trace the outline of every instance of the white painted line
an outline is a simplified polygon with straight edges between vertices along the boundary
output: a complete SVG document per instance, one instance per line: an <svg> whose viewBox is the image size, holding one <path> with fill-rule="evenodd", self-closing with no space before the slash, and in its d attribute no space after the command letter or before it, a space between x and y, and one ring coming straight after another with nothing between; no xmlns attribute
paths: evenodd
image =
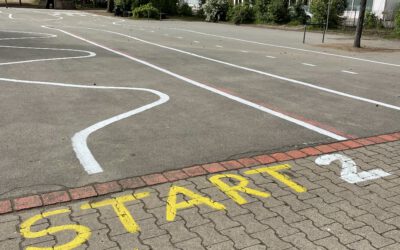
<svg viewBox="0 0 400 250"><path fill-rule="evenodd" d="M222 48L224 47L220 45L216 45L217 48Z"/></svg>
<svg viewBox="0 0 400 250"><path fill-rule="evenodd" d="M194 40L196 41L192 41L195 43L199 43L201 42Z"/></svg>
<svg viewBox="0 0 400 250"><path fill-rule="evenodd" d="M149 32L153 33L156 31L152 30Z"/></svg>
<svg viewBox="0 0 400 250"><path fill-rule="evenodd" d="M55 58L37 59L21 61L8 62L4 63L0 63L0 66L7 65L19 64L36 62L51 61L59 60L78 59L87 58L96 56L96 53L89 51L81 50L69 49L49 48L26 47L15 46L6 46L0 45L0 48L22 49L37 50L41 50L60 51L79 52L89 54L84 56L64 57Z"/></svg>
<svg viewBox="0 0 400 250"><path fill-rule="evenodd" d="M265 56L268 58L275 59L277 57L271 56Z"/></svg>
<svg viewBox="0 0 400 250"><path fill-rule="evenodd" d="M357 75L358 73L350 71L345 70L341 70L341 72L349 74Z"/></svg>
<svg viewBox="0 0 400 250"><path fill-rule="evenodd" d="M219 60L207 57L193 53L159 44L141 39L139 38L116 32L106 30L102 29L87 28L85 29L95 30L130 38L134 40L166 49L184 54L199 58L217 63L240 69L259 74L267 76L294 84L300 85L315 89L337 95L369 103L400 111L400 107L393 105L370 99L354 95L315 85L305 82L285 77L262 71L250 68ZM80 28L79 26L74 28Z"/></svg>
<svg viewBox="0 0 400 250"><path fill-rule="evenodd" d="M241 98L224 92L215 88L209 86L205 84L198 82L175 73L161 67L155 65L143 60L133 57L127 54L123 53L89 40L68 32L61 29L53 28L42 26L43 27L56 30L98 47L131 60L142 64L164 73L173 77L181 80L193 85L212 92L230 99L253 108L280 118L298 125L318 133L337 140L344 140L348 139L344 137L331 132L300 120L294 118L270 109L260 105ZM115 32L109 31L105 31L108 32L113 33ZM114 33L117 34L117 32Z"/></svg>
<svg viewBox="0 0 400 250"><path fill-rule="evenodd" d="M302 65L313 67L317 66L316 65L307 63L302 63Z"/></svg>
<svg viewBox="0 0 400 250"><path fill-rule="evenodd" d="M77 157L87 173L90 174L94 174L104 172L100 165L94 157L87 145L87 139L89 135L111 124L140 113L162 104L169 100L169 96L161 92L151 89L142 88L122 87L100 86L81 85L52 82L35 81L4 78L0 78L0 81L4 81L8 82L30 84L54 86L75 88L94 89L117 90L129 90L149 92L159 96L159 99L156 101L141 107L115 116L97 123L75 134L72 139L73 148Z"/></svg>
<svg viewBox="0 0 400 250"><path fill-rule="evenodd" d="M340 154L328 154L330 155L325 155L318 157L314 162L319 165L326 166L330 165L334 161L338 161L342 164L341 179L347 182L353 184L369 180L373 180L392 175L380 169L374 169L367 171L362 171L358 172L356 163L350 158L344 155Z"/></svg>
<svg viewBox="0 0 400 250"><path fill-rule="evenodd" d="M179 39L183 39L183 37L179 37L181 36L175 38Z"/></svg>
<svg viewBox="0 0 400 250"><path fill-rule="evenodd" d="M169 96L161 92L151 89L142 88L124 87L98 86L83 85L40 81L23 80L4 78L0 78L0 81L3 81L22 84L30 84L63 87L76 88L93 89L116 90L145 91L156 95L160 98L156 101L151 103L124 113L120 114L99 122L75 134L71 139L73 148L78 159L85 170L89 174L94 174L104 172L100 165L94 157L87 145L87 138L93 133L111 124L135 115L167 102L169 100ZM9 46L0 46L4 48L30 49L45 50L70 51L88 53L88 55L77 57L54 58L29 60L5 63L1 63L0 65L6 65L24 63L29 63L42 61L59 60L83 58L96 56L97 55L93 52L81 50L46 48L27 47Z"/></svg>
<svg viewBox="0 0 400 250"><path fill-rule="evenodd" d="M13 16L13 14L10 14L8 15L9 19L15 19Z"/></svg>
<svg viewBox="0 0 400 250"><path fill-rule="evenodd" d="M265 43L248 40L233 37L225 36L218 35L201 32L186 29L178 28L169 28L171 29L184 31L202 35L215 37L228 39L243 42L273 47L300 51L305 52L313 53L317 54L330 56L348 59L355 60L372 63L384 65L389 66L400 67L400 64L389 63L380 61L366 59L348 56L330 53L299 48L280 45L273 44L269 43Z"/></svg>
<svg viewBox="0 0 400 250"><path fill-rule="evenodd" d="M248 51L244 50L239 51L243 53L248 53Z"/></svg>
<svg viewBox="0 0 400 250"><path fill-rule="evenodd" d="M12 30L0 30L1 32L18 33L24 34L28 34L33 35L31 34L39 35L43 35L41 36L33 36L19 37L1 38L0 39L1 40L15 40L32 39L38 39L49 38L53 38L57 37L57 35L45 33L33 32L23 32Z"/></svg>

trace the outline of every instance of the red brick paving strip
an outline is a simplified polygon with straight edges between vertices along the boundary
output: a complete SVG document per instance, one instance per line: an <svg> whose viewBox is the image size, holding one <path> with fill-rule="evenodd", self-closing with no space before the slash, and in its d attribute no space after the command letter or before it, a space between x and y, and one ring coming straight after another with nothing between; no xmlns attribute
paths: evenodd
<svg viewBox="0 0 400 250"><path fill-rule="evenodd" d="M119 181L119 183L122 187L124 189L133 189L146 186L146 183L139 177L132 177L134 178L130 178L124 179Z"/></svg>
<svg viewBox="0 0 400 250"><path fill-rule="evenodd" d="M354 141L343 141L342 143L347 146L353 149L355 148L362 147L363 145Z"/></svg>
<svg viewBox="0 0 400 250"><path fill-rule="evenodd" d="M149 185L161 184L162 183L168 182L168 179L166 178L161 174L151 174L149 175L143 176L141 177L146 184Z"/></svg>
<svg viewBox="0 0 400 250"><path fill-rule="evenodd" d="M202 165L202 167L209 173L214 173L223 171L227 170L220 164L218 163L213 163L209 164Z"/></svg>
<svg viewBox="0 0 400 250"><path fill-rule="evenodd" d="M66 202L71 200L67 192L65 191L55 191L57 192L53 192L44 194L41 195L43 201L43 205L50 205L59 203Z"/></svg>
<svg viewBox="0 0 400 250"><path fill-rule="evenodd" d="M111 193L117 192L122 190L121 186L115 181L111 181L113 182L108 182L104 183L96 184L94 186L97 193L97 194L101 195Z"/></svg>
<svg viewBox="0 0 400 250"><path fill-rule="evenodd" d="M288 155L284 153L273 153L275 154L271 154L271 158L272 157L278 161L283 161L290 160L293 158Z"/></svg>
<svg viewBox="0 0 400 250"><path fill-rule="evenodd" d="M31 196L19 198L14 199L14 206L15 210L21 210L38 207L42 206L42 202L39 195L34 195L32 196Z"/></svg>
<svg viewBox="0 0 400 250"><path fill-rule="evenodd" d="M5 201L0 201L0 214L4 214L7 213L12 212L12 210L11 201L7 200L3 200Z"/></svg>
<svg viewBox="0 0 400 250"><path fill-rule="evenodd" d="M70 194L72 199L75 200L83 199L91 197L97 196L97 194L93 186L84 186L86 187L82 187L71 189L69 191Z"/></svg>
<svg viewBox="0 0 400 250"><path fill-rule="evenodd" d="M268 155L262 155L253 157L253 158L263 164L267 164L271 163L276 162L276 159L275 159Z"/></svg>
<svg viewBox="0 0 400 250"><path fill-rule="evenodd" d="M200 166L192 166L194 167L189 167L182 169L188 176L193 177L207 174L207 171L203 168Z"/></svg>
<svg viewBox="0 0 400 250"><path fill-rule="evenodd" d="M14 208L10 200L4 200L0 201L0 214L4 214L16 211L28 209L53 204L88 198L92 197L121 191L127 189L135 189L141 187L159 184L192 177L225 171L227 170L273 163L279 161L283 161L334 152L350 149L387 142L396 141L400 140L400 132L395 133L351 140L304 148L299 150L294 150L283 153L276 153L269 155L261 155L250 158L246 158L218 163L212 163L199 166L186 167L180 170L167 171L162 174L152 174L140 177L136 177L103 183L96 184L67 190L47 193L40 195L35 195L13 199ZM69 191L70 197L68 196Z"/></svg>
<svg viewBox="0 0 400 250"><path fill-rule="evenodd" d="M248 158L241 158L243 159L238 159L237 161L246 167L250 167L260 165L260 162L255 160L256 159Z"/></svg>
<svg viewBox="0 0 400 250"><path fill-rule="evenodd" d="M322 152L312 147L308 147L308 148L301 149L300 151L301 151L305 153L310 156L314 156L322 154Z"/></svg>
<svg viewBox="0 0 400 250"><path fill-rule="evenodd" d="M297 159L302 158L307 156L308 155L299 150L294 150L286 152L286 154L293 158L293 159Z"/></svg>
<svg viewBox="0 0 400 250"><path fill-rule="evenodd" d="M235 160L230 160L232 161L228 161L220 162L220 164L226 168L226 169L231 170L239 169L245 167L237 161Z"/></svg>
<svg viewBox="0 0 400 250"><path fill-rule="evenodd" d="M170 182L180 180L185 179L189 177L186 173L181 170L174 170L172 171L164 172L163 174Z"/></svg>

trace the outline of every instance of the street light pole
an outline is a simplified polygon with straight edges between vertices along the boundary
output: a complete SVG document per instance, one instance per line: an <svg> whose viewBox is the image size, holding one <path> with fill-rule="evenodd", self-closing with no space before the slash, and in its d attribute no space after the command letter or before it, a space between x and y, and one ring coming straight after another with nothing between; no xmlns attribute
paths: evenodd
<svg viewBox="0 0 400 250"><path fill-rule="evenodd" d="M325 35L328 29L329 24L330 12L330 11L332 0L329 0L328 5L327 15L326 24L323 34L322 43L324 43L325 39Z"/></svg>

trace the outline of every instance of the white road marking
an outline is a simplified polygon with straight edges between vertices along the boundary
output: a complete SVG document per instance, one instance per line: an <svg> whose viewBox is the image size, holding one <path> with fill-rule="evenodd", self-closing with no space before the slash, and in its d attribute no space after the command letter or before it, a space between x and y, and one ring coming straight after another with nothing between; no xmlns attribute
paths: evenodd
<svg viewBox="0 0 400 250"><path fill-rule="evenodd" d="M318 157L315 161L316 164L324 166L330 165L332 162L337 160L341 162L342 168L341 175L341 179L347 182L352 184L370 180L378 179L387 176L392 175L380 169L375 169L368 171L364 171L358 172L356 164L352 159L344 155L338 154L328 154L330 155L325 155Z"/></svg>
<svg viewBox="0 0 400 250"><path fill-rule="evenodd" d="M317 66L316 65L307 63L302 63L302 65L313 67Z"/></svg>
<svg viewBox="0 0 400 250"><path fill-rule="evenodd" d="M195 43L199 43L201 42L194 40L196 41L192 41Z"/></svg>
<svg viewBox="0 0 400 250"><path fill-rule="evenodd" d="M341 72L349 74L357 75L358 73L350 71L345 70L341 70Z"/></svg>
<svg viewBox="0 0 400 250"><path fill-rule="evenodd" d="M156 31L152 30L149 32L153 33Z"/></svg>
<svg viewBox="0 0 400 250"><path fill-rule="evenodd" d="M181 36L175 38L179 39L183 39L183 37L179 37Z"/></svg>
<svg viewBox="0 0 400 250"><path fill-rule="evenodd" d="M85 53L89 54L84 56L64 57L55 58L37 59L29 60L0 63L0 66L7 65L19 64L36 62L51 61L59 60L78 59L87 58L96 56L96 53L88 51L82 50L69 49L49 48L26 47L14 46L6 46L0 45L0 48L22 49L39 50L61 51L78 52Z"/></svg>
<svg viewBox="0 0 400 250"><path fill-rule="evenodd" d="M93 133L111 124L135 115L167 102L169 100L169 96L161 92L151 89L143 88L123 87L101 86L96 86L51 82L24 80L13 79L7 78L0 78L0 81L23 84L28 84L43 85L61 87L92 89L117 90L142 91L151 93L156 95L160 98L156 101L124 113L120 114L99 122L77 133L71 138L73 149L75 152L76 156L85 170L89 174L94 174L103 172L103 170L91 152L87 144L87 138ZM81 50L67 49L43 48L28 47L8 46L0 46L4 48L30 49L45 50L70 51L86 53L89 55L77 57L51 58L45 59L40 59L1 63L0 66L4 65L28 63L55 60L62 60L82 58L92 57L97 55L93 52ZM21 33L27 33L26 31Z"/></svg>
<svg viewBox="0 0 400 250"><path fill-rule="evenodd" d="M297 80L285 77L262 71L250 68L219 60L203 56L193 53L159 44L141 39L139 38L116 32L102 29L86 28L87 29L100 31L118 35L125 37L148 44L162 48L177 52L199 58L221 64L240 69L259 74L271 77L277 79L285 81L291 83L304 86L322 91L341 96L373 104L400 111L400 107L395 105L389 104L374 100L350 94L323 87L318 86L313 84ZM76 28L81 28L79 27L73 27Z"/></svg>
<svg viewBox="0 0 400 250"><path fill-rule="evenodd" d="M277 57L271 56L265 56L268 58L275 59Z"/></svg>
<svg viewBox="0 0 400 250"><path fill-rule="evenodd" d="M15 19L13 16L13 14L10 14L8 15L9 19Z"/></svg>
<svg viewBox="0 0 400 250"><path fill-rule="evenodd" d="M360 58L342 55L312 50L286 46L273 44L269 43L265 43L248 40L233 37L218 35L201 32L186 29L178 28L168 28L170 29L179 30L192 33L221 38L232 40L249 43L267 46L286 49L295 50L299 51L312 53L336 57L348 59L355 60L372 63L384 65L389 66L400 67L400 64L390 63L379 61Z"/></svg>
<svg viewBox="0 0 400 250"><path fill-rule="evenodd" d="M222 48L224 47L220 45L216 45L217 48Z"/></svg>
<svg viewBox="0 0 400 250"><path fill-rule="evenodd" d="M244 50L239 51L243 53L248 53L248 51Z"/></svg>
<svg viewBox="0 0 400 250"><path fill-rule="evenodd" d="M185 77L175 73L163 68L121 52L115 50L105 46L68 32L61 29L45 27L47 28L57 30L65 34L69 35L85 42L104 49L115 54L119 55L131 60L147 66L188 83L201 88L212 92L230 99L261 111L272 115L293 123L318 133L337 140L346 140L346 138L321 128L278 112L267 108L258 104L249 101L222 91L204 84Z"/></svg>
<svg viewBox="0 0 400 250"><path fill-rule="evenodd" d="M23 32L11 30L0 30L0 32L18 33L25 34L29 34L44 35L42 36L36 36L20 37L0 38L0 40L16 40L31 39L35 39L52 38L57 37L57 35L45 33L33 32Z"/></svg>

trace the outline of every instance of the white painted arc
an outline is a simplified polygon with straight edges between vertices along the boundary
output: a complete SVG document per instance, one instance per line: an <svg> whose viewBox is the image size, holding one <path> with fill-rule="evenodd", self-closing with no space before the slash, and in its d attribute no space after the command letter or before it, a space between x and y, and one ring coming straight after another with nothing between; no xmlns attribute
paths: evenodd
<svg viewBox="0 0 400 250"><path fill-rule="evenodd" d="M59 29L43 26L43 27L51 29L57 30L63 33L71 36L88 43L104 49L108 51L119 55L131 60L145 65L159 71L186 82L198 87L202 88L225 97L248 106L280 118L298 125L318 133L337 140L346 140L347 138L318 127L300 120L291 117L260 105L241 98L224 92L217 89L204 84L185 77L145 61L115 50L99 44L66 31Z"/></svg>
<svg viewBox="0 0 400 250"><path fill-rule="evenodd" d="M400 64L390 63L380 61L372 60L361 58L342 55L325 52L299 48L287 46L273 44L254 41L243 39L232 37L213 34L212 34L201 32L186 29L178 28L168 28L170 29L179 30L207 36L209 36L221 38L232 40L249 43L255 44L272 47L294 50L305 52L318 54L330 56L337 57L354 60L378 64L389 66L400 67Z"/></svg>
<svg viewBox="0 0 400 250"><path fill-rule="evenodd" d="M16 33L27 34L35 34L44 35L46 36L38 37L26 37L8 38L0 38L0 40L15 40L32 39L38 39L49 38L53 38L57 37L57 35L45 33L33 32L24 32L12 30L0 30L0 32Z"/></svg>
<svg viewBox="0 0 400 250"><path fill-rule="evenodd" d="M156 95L160 98L156 101L146 105L124 113L120 114L99 122L83 130L76 133L72 138L72 145L78 159L88 174L94 174L104 172L100 165L94 157L87 144L87 138L93 133L113 123L127 118L145 111L169 101L169 96L161 92L151 89L142 88L124 87L98 86L92 86L72 84L39 81L21 80L5 78L0 78L1 81L25 84L31 84L63 87L76 88L92 89L115 90L119 90L142 91L151 93Z"/></svg>
<svg viewBox="0 0 400 250"><path fill-rule="evenodd" d="M145 40L117 32L105 30L96 29L92 28L85 28L87 29L101 31L122 36L126 37L148 44L173 51L199 58L214 62L236 68L259 74L267 76L288 82L304 86L337 95L369 103L382 106L388 108L400 111L400 107L395 105L389 104L374 100L362 97L331 89L323 87L318 86L313 84L297 80L285 77L262 71L242 66L212 58L207 57L190 52L170 47Z"/></svg>
<svg viewBox="0 0 400 250"><path fill-rule="evenodd" d="M78 52L89 54L84 56L65 57L53 58L37 59L21 61L8 62L4 63L0 63L0 66L9 65L19 64L36 62L51 61L60 60L79 59L92 57L96 56L96 53L89 51L81 50L69 49L49 48L26 47L14 46L6 46L0 45L0 48L11 48L22 49L43 50L63 51Z"/></svg>

